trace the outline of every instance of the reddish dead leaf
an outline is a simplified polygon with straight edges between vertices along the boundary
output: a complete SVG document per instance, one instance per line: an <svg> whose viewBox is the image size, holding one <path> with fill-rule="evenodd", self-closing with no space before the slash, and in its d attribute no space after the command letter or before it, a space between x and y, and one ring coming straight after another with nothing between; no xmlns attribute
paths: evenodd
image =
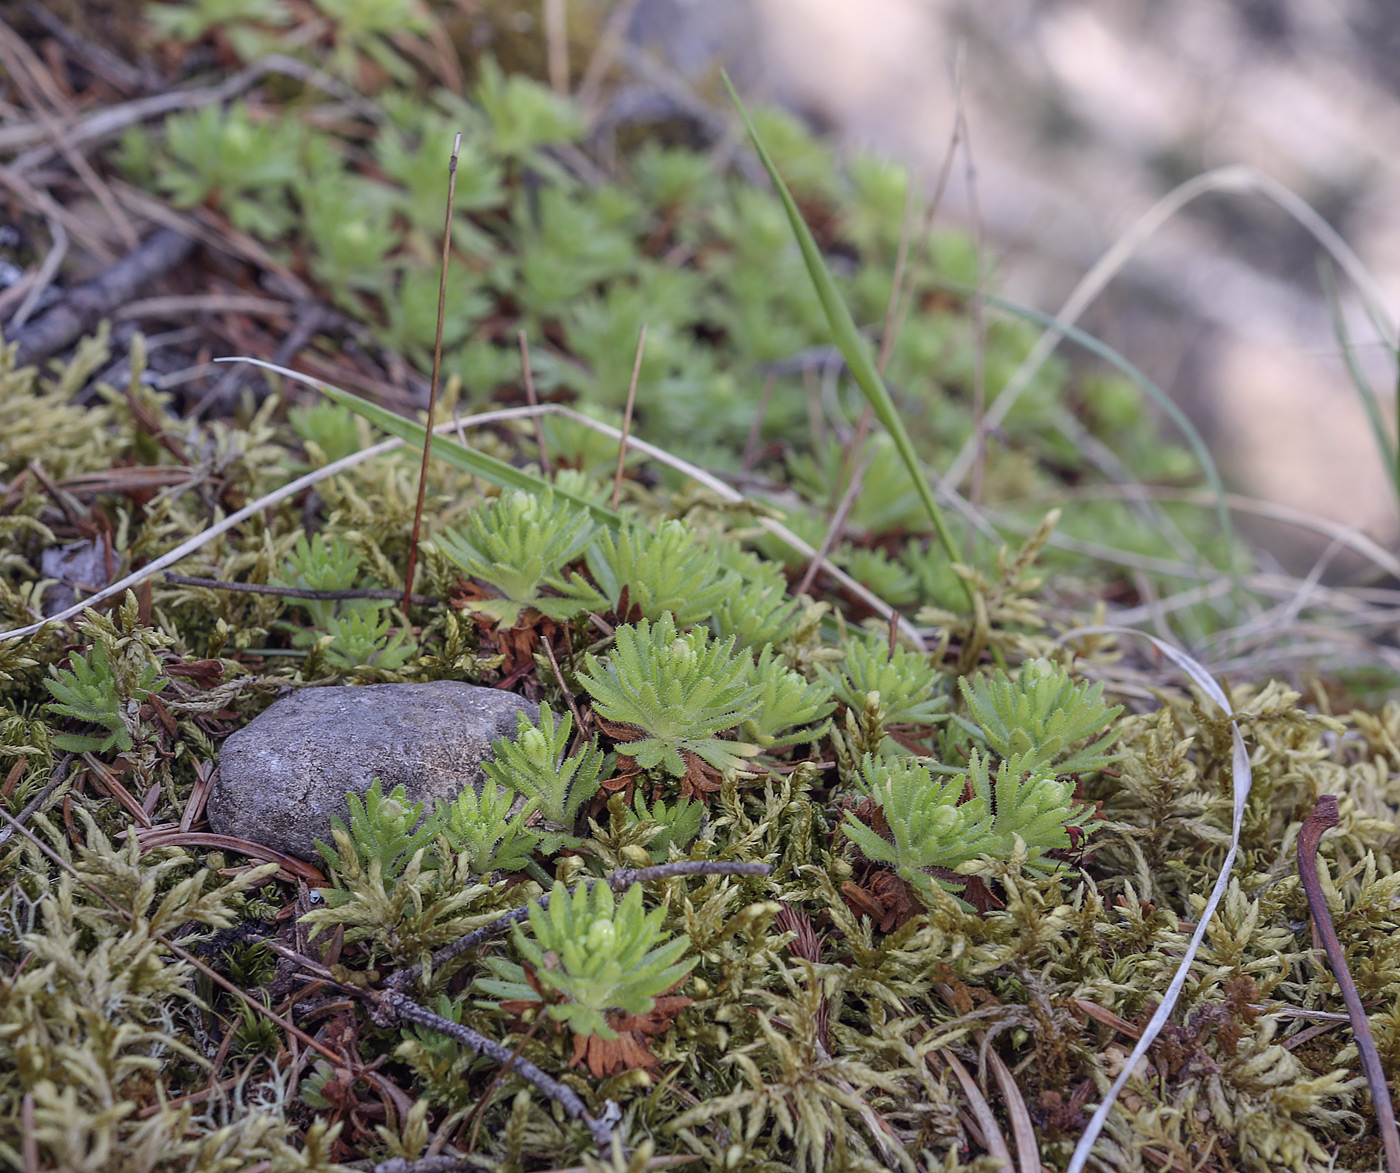
<svg viewBox="0 0 1400 1173"><path fill-rule="evenodd" d="M0 788L0 799L8 800L27 766L27 755L22 755L13 765L6 777L4 784Z"/></svg>
<svg viewBox="0 0 1400 1173"><path fill-rule="evenodd" d="M857 916L867 916L878 922L884 917L885 910L871 895L858 885L850 881L842 883L842 898L852 913Z"/></svg>
<svg viewBox="0 0 1400 1173"><path fill-rule="evenodd" d="M946 962L939 962L934 966L933 975L934 983L944 1001L959 1015L971 1014L975 1006L974 989L961 979Z"/></svg>
<svg viewBox="0 0 1400 1173"><path fill-rule="evenodd" d="M570 1064L575 1067L585 1060L592 1075L599 1078L635 1069L655 1071L659 1061L649 1052L647 1040L667 1030L678 1012L693 1000L681 995L664 995L657 998L651 1011L640 1015L629 1015L617 1010L607 1015L608 1025L618 1033L618 1038L609 1040L596 1035L574 1036L574 1051Z"/></svg>
<svg viewBox="0 0 1400 1173"><path fill-rule="evenodd" d="M1081 1134L1087 1122L1084 1107L1093 1091L1093 1083L1087 1079L1081 1081L1068 1096L1059 1091L1042 1091L1038 1098L1041 1113L1040 1130L1043 1135L1076 1137Z"/></svg>
<svg viewBox="0 0 1400 1173"><path fill-rule="evenodd" d="M600 789L609 795L624 792L629 800L631 796L630 789L641 776L643 772L631 756L618 754L614 774L600 783Z"/></svg>
<svg viewBox="0 0 1400 1173"><path fill-rule="evenodd" d="M167 676L190 679L201 688L207 689L222 681L225 670L222 661L215 659L204 659L185 663L166 664L163 671Z"/></svg>
<svg viewBox="0 0 1400 1173"><path fill-rule="evenodd" d="M151 694L142 707L142 716L154 716L159 722L166 734L173 740L177 735L177 729L175 720L158 696Z"/></svg>
<svg viewBox="0 0 1400 1173"><path fill-rule="evenodd" d="M489 597L474 583L460 581L452 590L451 603L459 609L471 609L473 619L477 626L479 647L485 654L502 656L501 676L492 686L499 689L513 689L522 684L521 692L530 699L539 700L543 689L536 678L537 667L535 655L545 638L555 642L566 630L558 623L530 608L525 609L518 624L509 628L500 628L493 617L472 609L473 602Z"/></svg>
<svg viewBox="0 0 1400 1173"><path fill-rule="evenodd" d="M626 743L645 739L647 735L645 731L634 725L626 723L611 721L595 713L594 720L600 730L616 742Z"/></svg>
<svg viewBox="0 0 1400 1173"><path fill-rule="evenodd" d="M680 793L682 797L695 799L704 802L713 794L720 790L722 783L722 773L691 752L682 749L681 754L687 768L680 781Z"/></svg>
<svg viewBox="0 0 1400 1173"><path fill-rule="evenodd" d="M992 890L981 877L975 876L969 877L948 871L947 878L963 885L961 897L980 913L985 915L989 911L1004 909L1005 903ZM941 877L943 869L937 869Z"/></svg>

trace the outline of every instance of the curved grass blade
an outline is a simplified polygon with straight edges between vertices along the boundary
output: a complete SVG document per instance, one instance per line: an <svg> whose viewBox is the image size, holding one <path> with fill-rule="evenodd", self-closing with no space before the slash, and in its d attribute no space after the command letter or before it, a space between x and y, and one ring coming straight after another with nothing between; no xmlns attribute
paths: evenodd
<svg viewBox="0 0 1400 1173"><path fill-rule="evenodd" d="M551 487L554 495L588 510L598 522L614 528L621 524L621 518L615 512L551 484L542 478L459 443L445 436L434 436L433 453L454 467L473 474L497 486L538 494ZM374 425L411 445L421 448L425 441L426 427L368 400L296 371L254 358L238 360L265 368L315 387L332 400L364 418Z"/></svg>
<svg viewBox="0 0 1400 1173"><path fill-rule="evenodd" d="M830 274L820 250L792 196L762 142L728 76L723 74L725 83L753 144L782 201L812 282L830 325L834 341L876 416L894 440L896 448L912 479L949 559L956 562L962 560L951 532L936 501L911 441L867 346ZM969 587L962 585L970 603Z"/></svg>
<svg viewBox="0 0 1400 1173"><path fill-rule="evenodd" d="M1361 369L1350 337L1331 270L1324 260L1318 264L1324 296L1350 381L1366 413L1376 446L1382 457L1392 488L1392 493L1400 502L1400 468L1397 464L1397 444L1392 441L1386 424L1382 418L1377 398L1373 395L1368 381Z"/></svg>

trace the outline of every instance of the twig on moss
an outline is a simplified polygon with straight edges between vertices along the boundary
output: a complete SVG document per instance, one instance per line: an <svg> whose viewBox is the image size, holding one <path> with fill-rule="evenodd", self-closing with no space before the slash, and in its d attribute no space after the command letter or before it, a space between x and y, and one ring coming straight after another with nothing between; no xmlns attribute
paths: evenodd
<svg viewBox="0 0 1400 1173"><path fill-rule="evenodd" d="M364 588L333 590L318 590L300 587L289 587L192 577L166 572L165 579L171 584L237 592L303 599L330 601L356 599L400 601L404 594L398 590L383 588ZM414 593L407 596L410 602L418 605L429 606L441 604L442 600L435 596Z"/></svg>
<svg viewBox="0 0 1400 1173"><path fill-rule="evenodd" d="M464 1026L427 1010L395 988L366 992L373 1020L380 1026L394 1026L400 1021L414 1022L428 1027L452 1038L479 1054L484 1055L503 1065L511 1064L514 1071L543 1094L558 1103L570 1114L585 1124L601 1154L606 1155L612 1150L613 1133L608 1125L591 1114L582 1100L573 1090L550 1076L526 1059L515 1057L510 1049Z"/></svg>
<svg viewBox="0 0 1400 1173"><path fill-rule="evenodd" d="M622 869L606 877L589 879L590 883L606 883L618 893L635 884L669 879L681 876L712 875L743 875L764 876L772 873L771 865L757 863L714 861L679 861L641 869ZM433 970L527 917L532 904L548 909L550 895L545 893L531 902L467 934L434 953L428 961ZM423 964L419 963L396 971L385 978L385 985L391 988L402 988L418 978L423 971Z"/></svg>
<svg viewBox="0 0 1400 1173"><path fill-rule="evenodd" d="M483 1165L469 1157L462 1157L447 1155L434 1155L410 1161L403 1158L392 1158L373 1166L373 1173L454 1173L458 1171L487 1170L488 1166Z"/></svg>
<svg viewBox="0 0 1400 1173"><path fill-rule="evenodd" d="M194 240L162 227L98 277L73 289L59 302L9 340L18 345L14 365L25 366L54 354L95 327L99 321L186 257L195 247Z"/></svg>
<svg viewBox="0 0 1400 1173"><path fill-rule="evenodd" d="M562 692L574 718L578 737L583 740L586 726L572 689L568 685L564 677L551 641L548 635L542 635L541 642L558 681Z"/></svg>
<svg viewBox="0 0 1400 1173"><path fill-rule="evenodd" d="M13 834L16 828L21 826L42 807L52 793L66 778L70 766L76 755L70 752L65 754L54 768L48 781L38 795L19 812L13 819L14 826L0 829L0 845L4 844Z"/></svg>
<svg viewBox="0 0 1400 1173"><path fill-rule="evenodd" d="M1349 971L1344 953L1334 927L1317 870L1317 852L1322 835L1339 822L1338 804L1335 795L1325 794L1317 798L1313 811L1304 822L1297 841L1298 870L1312 916L1314 927L1322 943L1352 1024L1360 1059L1371 1096L1382 1141L1388 1173L1400 1173L1400 1139L1385 1073L1361 999Z"/></svg>

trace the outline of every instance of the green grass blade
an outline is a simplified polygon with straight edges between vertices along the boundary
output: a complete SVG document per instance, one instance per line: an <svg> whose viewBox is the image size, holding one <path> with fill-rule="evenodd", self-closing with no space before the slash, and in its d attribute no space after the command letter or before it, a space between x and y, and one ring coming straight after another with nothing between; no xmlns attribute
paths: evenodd
<svg viewBox="0 0 1400 1173"><path fill-rule="evenodd" d="M499 486L539 494L552 487L555 496L586 509L602 524L615 528L621 524L621 518L609 509L555 486L544 479L444 436L434 436L432 453L457 469L471 473ZM418 448L422 448L426 431L424 426L346 391L323 384L320 388L327 397L369 420L372 424Z"/></svg>
<svg viewBox="0 0 1400 1173"><path fill-rule="evenodd" d="M961 561L961 556L921 466L913 445L867 346L830 274L820 250L726 73L724 80L752 142L782 201L813 285L827 317L835 343L876 416L893 438L898 452L913 480L949 560Z"/></svg>
<svg viewBox="0 0 1400 1173"><path fill-rule="evenodd" d="M619 515L605 507L566 491L537 476L444 436L434 436L432 452L452 466L498 486L538 494L552 487L556 496L588 510L597 521L612 528L622 524ZM297 379L317 388L330 399L366 419L373 425L421 450L426 433L425 427L366 399L289 369L251 358L243 358L239 360Z"/></svg>
<svg viewBox="0 0 1400 1173"><path fill-rule="evenodd" d="M1379 404L1358 364L1329 266L1322 262L1319 267L1325 298L1335 335L1338 341L1350 381L1366 413L1376 446L1381 454L1396 500L1400 503L1400 472L1397 468L1397 445L1390 437L1387 426L1381 415Z"/></svg>

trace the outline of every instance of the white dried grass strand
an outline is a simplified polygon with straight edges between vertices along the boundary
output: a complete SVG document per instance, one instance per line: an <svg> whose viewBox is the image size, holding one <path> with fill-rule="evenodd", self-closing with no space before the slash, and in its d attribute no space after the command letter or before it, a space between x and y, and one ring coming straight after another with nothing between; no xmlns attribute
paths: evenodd
<svg viewBox="0 0 1400 1173"><path fill-rule="evenodd" d="M1112 634L1136 636L1148 640L1157 651L1175 665L1229 717L1233 744L1232 765L1233 810L1230 844L1217 879L1181 961L1158 1007L1107 1093L1091 1118L1072 1155L1066 1173L1083 1173L1091 1151L1119 1094L1173 1012L1197 952L1227 886L1239 846L1245 807L1252 783L1252 771L1247 750L1225 692L1205 668L1185 652L1143 632L1109 625L1082 627L1063 634L1061 640L1088 634Z"/></svg>
<svg viewBox="0 0 1400 1173"><path fill-rule="evenodd" d="M346 470L363 461L404 446L405 442L394 437L304 476L249 505L146 566L50 618L28 626L0 632L0 642L33 634L50 624L64 622L98 602L113 597L192 554L220 534L258 512L330 476ZM537 406L496 410L436 425L434 434L443 434L467 427L550 414L559 414L620 441L622 431L558 404L542 404ZM628 447L686 474L730 503L742 503L745 496L703 469L633 436L628 439ZM901 633L921 649L925 644L914 623L826 558L822 568L836 581L887 621L897 615ZM758 524L805 558L812 559L818 551L773 518L759 517ZM326 381L256 358L244 356L217 360L228 362L246 362L318 388Z"/></svg>

